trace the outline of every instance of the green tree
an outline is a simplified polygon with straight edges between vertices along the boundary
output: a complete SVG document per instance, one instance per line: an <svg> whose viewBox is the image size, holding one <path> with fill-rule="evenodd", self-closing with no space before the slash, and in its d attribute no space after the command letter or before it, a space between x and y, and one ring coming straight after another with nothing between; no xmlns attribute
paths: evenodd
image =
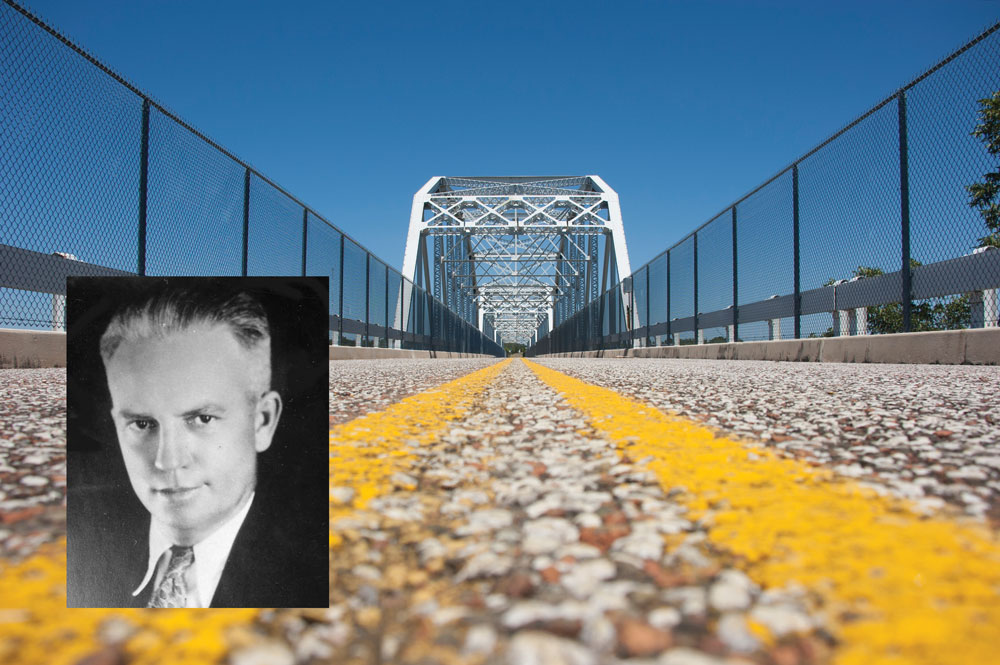
<svg viewBox="0 0 1000 665"><path fill-rule="evenodd" d="M942 302L932 303L927 302L911 303L911 328L913 332L967 328L971 325L971 310L967 295L954 297ZM873 334L886 334L903 332L903 322L902 307L900 303L891 303L883 305L867 307L867 315L868 333ZM883 275L885 271L875 267L860 266L853 272L856 277L866 278ZM922 263L911 258L911 268L919 267ZM832 326L822 336L833 337ZM830 286L835 280L830 279L824 286Z"/></svg>
<svg viewBox="0 0 1000 665"><path fill-rule="evenodd" d="M511 356L517 354L523 355L526 349L526 345L511 342L507 342L503 344L503 346L506 356Z"/></svg>
<svg viewBox="0 0 1000 665"><path fill-rule="evenodd" d="M966 187L969 194L969 205L977 210L984 220L988 234L979 239L979 246L984 247L989 246L1000 248L1000 163L996 169L985 174L982 182L978 182ZM1000 91L996 91L989 97L979 100L979 123L970 134L983 141L989 154L1000 159Z"/></svg>

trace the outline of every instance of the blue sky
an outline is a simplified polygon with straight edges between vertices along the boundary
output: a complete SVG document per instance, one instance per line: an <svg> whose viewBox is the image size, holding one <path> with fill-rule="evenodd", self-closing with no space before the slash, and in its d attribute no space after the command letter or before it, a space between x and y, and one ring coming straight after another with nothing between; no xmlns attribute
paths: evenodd
<svg viewBox="0 0 1000 665"><path fill-rule="evenodd" d="M598 174L620 193L632 267L638 267L1000 17L999 2L625 2L454 3L450 2L309 2L93 0L33 0L28 7L169 108L296 195L393 266L401 264L412 194L432 175Z"/></svg>

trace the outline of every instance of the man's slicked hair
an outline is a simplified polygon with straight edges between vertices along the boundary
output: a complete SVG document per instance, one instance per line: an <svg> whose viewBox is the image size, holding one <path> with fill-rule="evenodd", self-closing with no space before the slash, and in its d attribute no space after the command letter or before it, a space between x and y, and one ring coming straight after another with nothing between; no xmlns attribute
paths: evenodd
<svg viewBox="0 0 1000 665"><path fill-rule="evenodd" d="M172 286L168 283L151 292L122 304L115 312L100 340L100 352L106 367L122 343L154 338L164 338L172 334L191 330L208 329L218 325L228 328L236 340L250 355L251 385L247 387L255 399L271 388L270 330L266 313L258 299L246 291L234 291L219 287L217 282L191 288L189 279L186 285Z"/></svg>

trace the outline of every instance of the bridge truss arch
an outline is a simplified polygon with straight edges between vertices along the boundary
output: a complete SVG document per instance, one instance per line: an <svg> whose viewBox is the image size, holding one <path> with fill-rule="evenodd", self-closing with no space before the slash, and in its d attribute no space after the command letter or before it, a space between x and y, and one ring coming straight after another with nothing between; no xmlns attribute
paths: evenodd
<svg viewBox="0 0 1000 665"><path fill-rule="evenodd" d="M631 273L618 195L597 175L581 176L433 177L414 195L403 264L403 274L493 337L496 341L529 344Z"/></svg>

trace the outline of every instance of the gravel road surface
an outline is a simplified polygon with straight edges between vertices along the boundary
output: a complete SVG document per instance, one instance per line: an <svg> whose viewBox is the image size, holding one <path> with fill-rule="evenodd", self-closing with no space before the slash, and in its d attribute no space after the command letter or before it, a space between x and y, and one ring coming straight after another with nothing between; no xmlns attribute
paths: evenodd
<svg viewBox="0 0 1000 665"><path fill-rule="evenodd" d="M493 358L480 359L392 359L331 361L330 366L330 420L331 426L386 407L408 396L431 388L496 362Z"/></svg>
<svg viewBox="0 0 1000 665"><path fill-rule="evenodd" d="M65 534L66 441L65 436L66 407L65 403L66 369L5 369L0 371L0 555L9 560L16 560L32 553L43 543L53 541Z"/></svg>
<svg viewBox="0 0 1000 665"><path fill-rule="evenodd" d="M762 589L705 544L705 528L687 519L684 508L666 497L655 476L626 461L550 388L541 383L523 363L514 362L481 394L471 412L430 445L420 449L417 464L396 478L397 487L332 528L345 542L332 552L331 623L302 629L323 658L338 652L346 662L565 664L629 663L683 665L710 665L738 655L740 662L817 662L830 649L822 618L808 611L801 590ZM750 629L751 619L766 626L784 641L767 647Z"/></svg>
<svg viewBox="0 0 1000 665"><path fill-rule="evenodd" d="M985 517L995 524L1000 520L1000 367L769 362L631 358L627 359L541 359L543 365L750 440L763 442L791 456L831 468L840 473L921 503L929 512L947 501L973 516Z"/></svg>
<svg viewBox="0 0 1000 665"><path fill-rule="evenodd" d="M711 524L691 515L673 492L667 494L644 462L624 456L523 363L515 361L490 383L461 420L447 422L440 437L412 451L416 459L360 510L330 525L340 543L331 550L331 608L314 610L262 610L245 629L225 660L232 665L393 662L486 665L716 665L722 664L805 665L828 662L838 647L829 616L810 591L791 585L764 589L741 572L744 563L711 544ZM1000 367L967 367L807 364L655 359L549 359L542 364L815 465L831 469L887 493L915 500L926 513L948 512L947 503L995 529L1000 509ZM65 370L4 370L0 372L0 557L15 562L65 534ZM332 361L330 377L330 421L333 428L495 363L493 359L405 360ZM87 657L124 658L126 641L100 633ZM125 636L129 621L116 619Z"/></svg>

